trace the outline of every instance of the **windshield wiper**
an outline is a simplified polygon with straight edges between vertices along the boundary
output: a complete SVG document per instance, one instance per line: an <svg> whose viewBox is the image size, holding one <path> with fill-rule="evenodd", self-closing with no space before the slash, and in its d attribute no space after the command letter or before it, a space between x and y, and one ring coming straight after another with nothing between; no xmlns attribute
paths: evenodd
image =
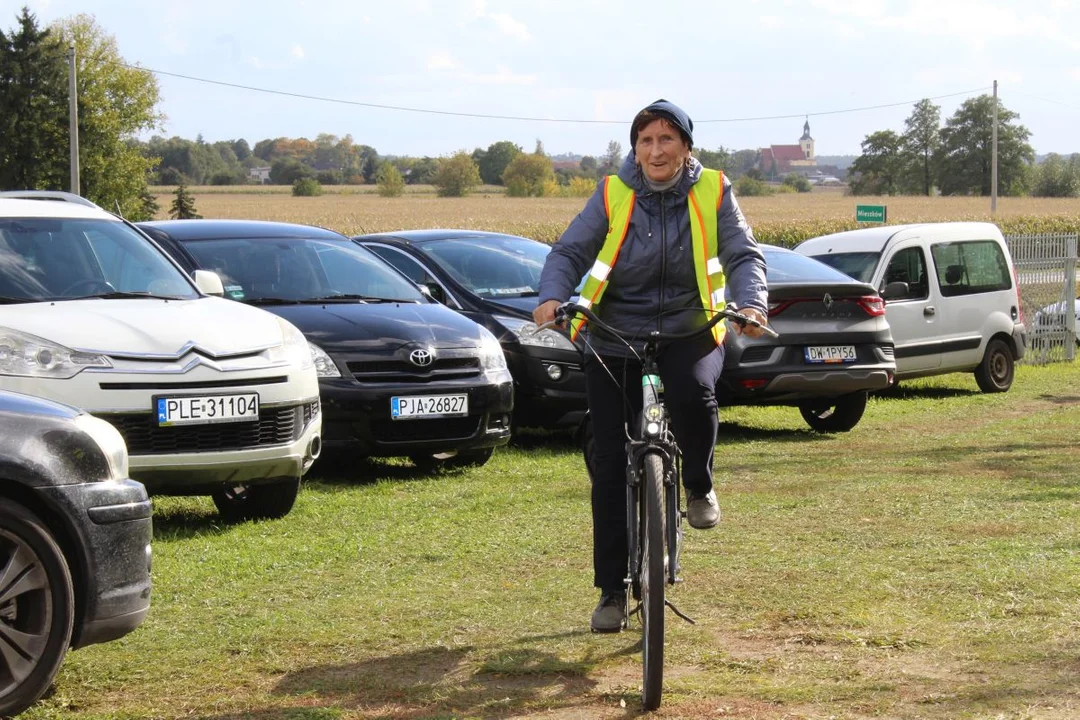
<svg viewBox="0 0 1080 720"><path fill-rule="evenodd" d="M291 305L300 304L301 301L293 299L278 298L272 297L260 297L256 298L245 298L242 302L255 305Z"/></svg>
<svg viewBox="0 0 1080 720"><path fill-rule="evenodd" d="M20 298L9 296L0 296L0 304L16 304L34 302L40 302L42 299Z"/></svg>
<svg viewBox="0 0 1080 720"><path fill-rule="evenodd" d="M132 298L147 299L176 300L188 299L181 296L171 295L161 295L148 292L113 291L113 292L75 297L66 299L76 300L87 299L128 299Z"/></svg>
<svg viewBox="0 0 1080 720"><path fill-rule="evenodd" d="M411 302L411 300L403 300L392 298L387 298L357 294L347 294L344 293L306 299L304 302L314 303L339 301L352 302L359 301L369 303Z"/></svg>

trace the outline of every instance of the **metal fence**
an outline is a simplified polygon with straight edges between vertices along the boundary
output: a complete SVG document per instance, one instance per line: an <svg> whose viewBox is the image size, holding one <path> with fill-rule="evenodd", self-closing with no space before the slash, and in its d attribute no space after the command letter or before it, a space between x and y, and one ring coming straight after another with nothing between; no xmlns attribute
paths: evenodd
<svg viewBox="0 0 1080 720"><path fill-rule="evenodd" d="M1013 258L1020 290L1023 316L1028 333L1029 347L1023 362L1037 364L1075 360L1077 348L1077 329L1075 303L1077 298L1078 236L1065 234L1007 235L1006 240Z"/></svg>

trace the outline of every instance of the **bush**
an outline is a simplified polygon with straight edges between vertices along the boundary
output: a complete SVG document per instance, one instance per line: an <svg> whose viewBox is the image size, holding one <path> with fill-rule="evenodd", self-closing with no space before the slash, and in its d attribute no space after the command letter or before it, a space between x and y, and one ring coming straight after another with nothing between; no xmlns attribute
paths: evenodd
<svg viewBox="0 0 1080 720"><path fill-rule="evenodd" d="M293 183L292 190L292 195L299 197L307 197L320 196L324 193L322 187L318 181L310 177L303 177L298 179Z"/></svg>
<svg viewBox="0 0 1080 720"><path fill-rule="evenodd" d="M344 184L344 175L340 170L333 169L327 170L319 171L316 176L317 181L323 185L339 185Z"/></svg>
<svg viewBox="0 0 1080 720"><path fill-rule="evenodd" d="M552 161L546 156L534 154L522 154L514 158L503 173L502 178L508 189L508 194L519 197L530 196L541 196L545 194L545 186L548 181L555 182L555 178ZM512 185L515 191L509 191Z"/></svg>
<svg viewBox="0 0 1080 720"><path fill-rule="evenodd" d="M575 177L570 180L567 190L568 195L572 197L577 197L581 198L590 197L596 189L597 183L595 180L582 177Z"/></svg>
<svg viewBox="0 0 1080 720"><path fill-rule="evenodd" d="M771 188L765 183L747 174L737 180L734 185L735 192L739 196L747 197L756 196L764 196L772 194Z"/></svg>
<svg viewBox="0 0 1080 720"><path fill-rule="evenodd" d="M237 184L241 184L236 174L227 171L223 171L214 174L210 180L210 184L216 186L225 186Z"/></svg>
<svg viewBox="0 0 1080 720"><path fill-rule="evenodd" d="M806 177L793 173L791 173L784 177L782 184L785 186L790 187L801 193L810 192L812 187L809 181Z"/></svg>
<svg viewBox="0 0 1080 720"><path fill-rule="evenodd" d="M376 181L378 189L378 194L383 197L398 197L403 194L405 183L403 177L397 167L387 162L382 164L376 176Z"/></svg>
<svg viewBox="0 0 1080 720"><path fill-rule="evenodd" d="M440 160L432 182L437 187L437 194L441 197L463 197L471 190L481 184L481 180L478 166L469 153L461 151L451 157Z"/></svg>

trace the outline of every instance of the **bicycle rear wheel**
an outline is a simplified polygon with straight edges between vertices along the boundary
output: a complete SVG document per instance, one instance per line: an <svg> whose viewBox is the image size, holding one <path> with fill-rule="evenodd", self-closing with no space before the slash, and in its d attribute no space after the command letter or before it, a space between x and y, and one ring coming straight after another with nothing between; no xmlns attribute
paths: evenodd
<svg viewBox="0 0 1080 720"><path fill-rule="evenodd" d="M661 700L663 677L665 602L666 579L664 566L665 550L665 531L663 469L663 461L658 454L649 453L644 456L644 470L641 487L642 517L641 609L643 628L642 648L643 652L643 692L642 703L645 710L653 710L659 707Z"/></svg>

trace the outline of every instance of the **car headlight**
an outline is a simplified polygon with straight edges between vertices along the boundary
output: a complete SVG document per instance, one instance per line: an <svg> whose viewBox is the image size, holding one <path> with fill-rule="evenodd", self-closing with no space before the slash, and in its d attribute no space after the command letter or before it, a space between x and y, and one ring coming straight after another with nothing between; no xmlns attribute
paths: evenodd
<svg viewBox="0 0 1080 720"><path fill-rule="evenodd" d="M339 369L327 353L320 347L309 341L308 345L310 352L316 371L318 377L323 377L340 378L341 374Z"/></svg>
<svg viewBox="0 0 1080 720"><path fill-rule="evenodd" d="M553 329L549 328L536 332L537 327L535 323L521 318L499 315L494 315L494 319L514 334L518 342L523 345L576 351L577 349L567 336Z"/></svg>
<svg viewBox="0 0 1080 720"><path fill-rule="evenodd" d="M124 439L114 426L108 422L88 414L83 413L75 417L74 422L78 428L93 439L99 447L107 460L111 475L110 480L127 479L129 471L127 449Z"/></svg>
<svg viewBox="0 0 1080 720"><path fill-rule="evenodd" d="M277 318L282 333L283 341L281 345L273 347L268 350L268 358L273 362L287 362L298 365L302 369L312 368L314 364L314 358L308 342L303 333L290 323L281 318Z"/></svg>
<svg viewBox="0 0 1080 720"><path fill-rule="evenodd" d="M111 363L105 356L77 351L30 334L7 328L0 328L0 375L60 379L69 379L88 367L111 367Z"/></svg>
<svg viewBox="0 0 1080 720"><path fill-rule="evenodd" d="M481 334L481 343L480 354L482 369L486 372L503 370L507 369L506 359L501 345L496 337L488 330L482 326L478 326Z"/></svg>

